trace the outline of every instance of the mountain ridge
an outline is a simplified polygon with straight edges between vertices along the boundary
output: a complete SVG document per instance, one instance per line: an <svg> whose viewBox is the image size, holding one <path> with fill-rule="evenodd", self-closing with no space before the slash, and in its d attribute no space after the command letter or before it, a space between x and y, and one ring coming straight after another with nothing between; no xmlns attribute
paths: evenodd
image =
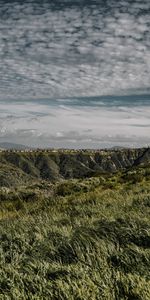
<svg viewBox="0 0 150 300"><path fill-rule="evenodd" d="M7 150L11 149L14 150L12 149L21 150L30 149L30 147L22 144L13 143L7 142L0 142L0 149L3 150Z"/></svg>
<svg viewBox="0 0 150 300"><path fill-rule="evenodd" d="M90 177L105 173L114 173L131 168L141 167L150 165L150 148L141 148L137 149L105 150L95 151L97 150L82 150L78 151L72 150L32 150L0 151L0 185L7 185L7 180L11 186L15 181L18 185L18 175L22 183L27 181L29 182L33 180L47 180L51 182L63 180L65 179L82 178Z"/></svg>

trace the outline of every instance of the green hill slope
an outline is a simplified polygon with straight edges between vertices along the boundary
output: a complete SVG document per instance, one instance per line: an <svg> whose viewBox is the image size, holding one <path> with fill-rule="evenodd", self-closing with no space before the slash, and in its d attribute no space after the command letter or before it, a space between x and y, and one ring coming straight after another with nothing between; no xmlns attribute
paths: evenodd
<svg viewBox="0 0 150 300"><path fill-rule="evenodd" d="M34 299L47 300L51 299L82 300L88 299L97 300L150 300L150 178L149 149L138 150L97 153L46 153L42 152L26 153L0 153L0 160L1 183L0 192L0 299L12 299L19 300ZM112 161L117 167L110 172L108 166L112 165Z"/></svg>

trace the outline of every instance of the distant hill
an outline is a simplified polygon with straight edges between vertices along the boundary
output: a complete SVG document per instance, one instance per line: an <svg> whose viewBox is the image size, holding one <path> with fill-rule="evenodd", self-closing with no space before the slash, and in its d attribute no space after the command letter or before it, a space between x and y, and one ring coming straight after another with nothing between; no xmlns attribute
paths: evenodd
<svg viewBox="0 0 150 300"><path fill-rule="evenodd" d="M0 142L0 149L14 149L19 150L30 149L30 147L20 144L11 143L7 142Z"/></svg>

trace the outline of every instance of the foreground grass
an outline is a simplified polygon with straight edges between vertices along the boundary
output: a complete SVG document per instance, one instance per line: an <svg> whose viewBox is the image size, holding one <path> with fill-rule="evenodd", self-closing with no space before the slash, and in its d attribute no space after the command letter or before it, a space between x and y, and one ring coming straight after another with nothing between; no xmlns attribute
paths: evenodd
<svg viewBox="0 0 150 300"><path fill-rule="evenodd" d="M112 300L150 300L150 185L149 170L140 170L108 177L104 175L89 179L81 180L71 180L53 185L45 182L37 183L31 186L14 189L1 189L0 236L0 299L32 299L56 299L83 300L88 299L97 300L101 299Z"/></svg>

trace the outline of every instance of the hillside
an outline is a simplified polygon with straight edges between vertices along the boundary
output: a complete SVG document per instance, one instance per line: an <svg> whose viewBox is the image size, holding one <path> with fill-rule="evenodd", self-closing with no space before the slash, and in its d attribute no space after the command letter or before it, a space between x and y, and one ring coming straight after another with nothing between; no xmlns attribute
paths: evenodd
<svg viewBox="0 0 150 300"><path fill-rule="evenodd" d="M140 149L130 149L116 150L90 151L58 151L47 150L31 151L4 151L0 152L0 186L7 186L11 185L18 184L18 175L22 183L28 181L32 181L36 179L48 180L53 182L59 180L73 178L84 178L98 175L104 173L114 173L118 171L134 167L140 165L144 165L148 166L150 163L150 148L144 148Z"/></svg>
<svg viewBox="0 0 150 300"><path fill-rule="evenodd" d="M132 149L106 151L53 151L11 152L1 151L0 156L0 299L24 300L28 299L41 300L86 300L150 300L150 163L150 149Z"/></svg>

